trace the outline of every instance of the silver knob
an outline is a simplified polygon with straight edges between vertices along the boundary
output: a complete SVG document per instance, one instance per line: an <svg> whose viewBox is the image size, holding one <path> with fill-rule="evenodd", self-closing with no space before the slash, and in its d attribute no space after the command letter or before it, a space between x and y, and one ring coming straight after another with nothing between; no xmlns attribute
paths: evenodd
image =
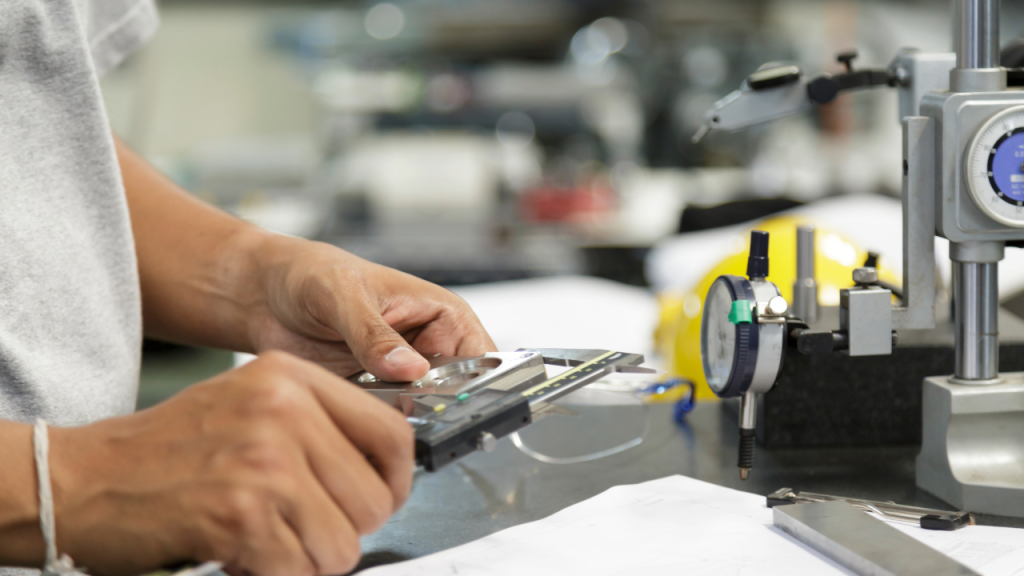
<svg viewBox="0 0 1024 576"><path fill-rule="evenodd" d="M489 432L483 432L480 436L478 442L478 449L479 449L485 452L492 452L496 446L497 440L494 435Z"/></svg>
<svg viewBox="0 0 1024 576"><path fill-rule="evenodd" d="M852 275L853 281L859 285L874 284L878 282L878 273L876 268L872 267L862 267L854 270Z"/></svg>
<svg viewBox="0 0 1024 576"><path fill-rule="evenodd" d="M778 316L784 315L788 309L788 303L782 296L775 296L769 300L767 307L767 313Z"/></svg>

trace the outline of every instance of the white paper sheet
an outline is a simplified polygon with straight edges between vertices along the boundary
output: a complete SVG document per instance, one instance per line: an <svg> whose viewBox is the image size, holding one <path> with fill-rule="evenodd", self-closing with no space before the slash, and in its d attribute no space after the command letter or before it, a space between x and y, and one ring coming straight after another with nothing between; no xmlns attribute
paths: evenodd
<svg viewBox="0 0 1024 576"><path fill-rule="evenodd" d="M911 526L895 525L899 529L986 576L1024 576L1024 529L1005 528L985 526L971 526L952 532L930 531Z"/></svg>
<svg viewBox="0 0 1024 576"><path fill-rule="evenodd" d="M772 511L765 506L765 498L680 476L673 476L636 485L615 487L587 501L562 510L543 520L517 526L452 549L421 558L363 572L368 576L420 576L449 575L528 576L579 574L590 576L647 575L659 576L804 575L825 576L849 572L772 527ZM986 527L968 527L952 533L931 532L908 526L899 526L905 532L942 551L987 576L1024 576L1024 530Z"/></svg>

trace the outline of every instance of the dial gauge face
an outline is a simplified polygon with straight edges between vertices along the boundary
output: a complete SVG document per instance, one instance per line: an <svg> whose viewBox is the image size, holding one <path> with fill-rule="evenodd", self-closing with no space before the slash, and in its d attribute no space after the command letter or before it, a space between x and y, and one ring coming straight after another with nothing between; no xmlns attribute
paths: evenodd
<svg viewBox="0 0 1024 576"><path fill-rule="evenodd" d="M973 200L989 217L1007 226L1024 228L1024 105L1000 112L988 120L980 129L972 141L967 155L965 168L967 184Z"/></svg>
<svg viewBox="0 0 1024 576"><path fill-rule="evenodd" d="M702 321L701 344L705 375L709 386L717 393L721 392L730 380L736 349L736 326L730 322L728 318L734 298L727 283L720 278L714 282L707 295Z"/></svg>

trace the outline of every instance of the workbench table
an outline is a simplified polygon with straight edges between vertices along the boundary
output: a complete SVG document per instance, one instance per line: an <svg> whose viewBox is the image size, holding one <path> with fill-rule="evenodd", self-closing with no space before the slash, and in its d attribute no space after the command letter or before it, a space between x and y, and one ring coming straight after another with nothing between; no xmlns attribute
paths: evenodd
<svg viewBox="0 0 1024 576"><path fill-rule="evenodd" d="M762 495L784 487L805 491L949 509L943 502L915 487L914 466L918 446L903 447L758 450L749 481L740 481L736 467L737 425L717 403L702 403L686 416L686 426L673 423L671 405L652 405L650 413L650 431L642 444L618 454L590 462L566 465L541 463L520 452L508 439L502 439L492 453L476 453L437 473L418 472L409 502L378 532L363 539L364 556L359 569L415 558L457 546L512 526L540 519L618 485L638 483L676 474ZM1024 527L1024 520L998 519L1009 525ZM616 426L617 419L611 416L602 426ZM629 407L609 407L610 414Z"/></svg>

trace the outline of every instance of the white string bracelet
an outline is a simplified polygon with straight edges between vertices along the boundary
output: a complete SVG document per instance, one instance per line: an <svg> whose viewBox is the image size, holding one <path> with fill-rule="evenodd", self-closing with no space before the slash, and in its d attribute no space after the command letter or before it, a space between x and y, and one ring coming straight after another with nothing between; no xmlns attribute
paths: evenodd
<svg viewBox="0 0 1024 576"><path fill-rule="evenodd" d="M46 547L45 561L42 572L43 576L82 576L82 572L77 571L71 558L65 554L58 557L56 546L54 508L48 458L49 446L47 424L43 419L36 419L33 431L34 455L38 480L38 491L40 510L40 524Z"/></svg>

